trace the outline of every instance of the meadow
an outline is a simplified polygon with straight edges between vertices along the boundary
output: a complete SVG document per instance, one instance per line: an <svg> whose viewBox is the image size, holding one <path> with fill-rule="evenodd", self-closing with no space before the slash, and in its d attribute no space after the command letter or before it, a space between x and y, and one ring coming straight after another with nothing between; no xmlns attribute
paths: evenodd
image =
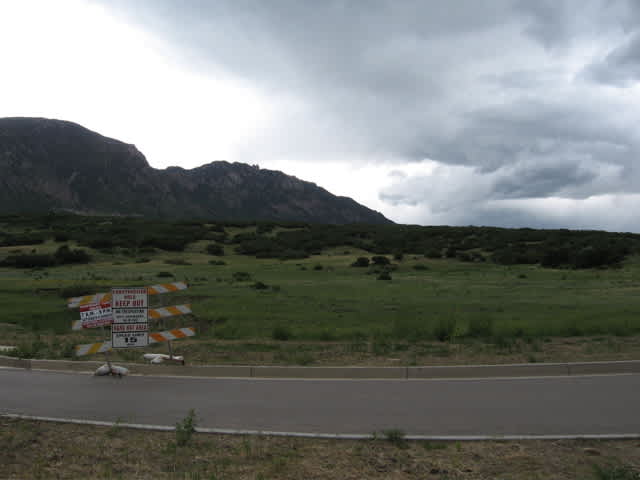
<svg viewBox="0 0 640 480"><path fill-rule="evenodd" d="M1 344L19 345L20 356L72 358L74 345L106 338L100 329L70 332L71 321L80 317L77 310L66 309L66 297L103 291L115 286L139 286L178 281L188 282L189 289L171 294L149 297L155 306L191 303L194 314L161 320L154 330L178 326L197 326L198 336L175 344L177 352L186 354L192 362L304 364L399 364L533 361L637 358L640 347L640 255L631 254L615 267L589 269L544 268L536 264L501 264L490 261L472 261L410 253L379 255L353 245L331 246L303 258L260 258L238 253L238 242L200 239L185 244L182 250L165 250L156 247L126 248L115 246L96 248L59 234L42 236L42 243L0 246L0 260L21 255L53 255L63 247L71 252L81 250L89 255L89 263L64 263L45 267L23 268L7 265L0 267ZM225 226L226 239L255 235L259 225ZM4 228L17 238L31 235L37 230L7 223ZM140 351L119 351L120 357L134 361L141 356ZM269 235L298 230L300 226L272 228ZM369 266L356 266L359 258L369 259Z"/></svg>

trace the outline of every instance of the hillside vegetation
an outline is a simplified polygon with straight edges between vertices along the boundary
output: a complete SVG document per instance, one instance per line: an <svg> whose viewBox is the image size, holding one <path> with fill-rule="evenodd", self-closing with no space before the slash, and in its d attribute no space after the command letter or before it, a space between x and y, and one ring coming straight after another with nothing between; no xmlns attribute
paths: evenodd
<svg viewBox="0 0 640 480"><path fill-rule="evenodd" d="M197 326L198 335L175 346L193 362L308 364L404 364L541 361L636 358L640 351L640 271L638 235L566 230L514 230L482 227L350 226L323 226L298 223L160 222L134 218L51 215L30 217L0 216L0 287L5 343L19 344L22 356L71 357L74 344L102 340L101 330L70 332L71 321L78 318L78 310L67 310L65 298L104 291L113 286L137 286L186 280L190 289L169 295L151 297L155 306L193 303L194 316L171 317L152 327ZM126 349L117 353L127 360L139 360L142 352Z"/></svg>

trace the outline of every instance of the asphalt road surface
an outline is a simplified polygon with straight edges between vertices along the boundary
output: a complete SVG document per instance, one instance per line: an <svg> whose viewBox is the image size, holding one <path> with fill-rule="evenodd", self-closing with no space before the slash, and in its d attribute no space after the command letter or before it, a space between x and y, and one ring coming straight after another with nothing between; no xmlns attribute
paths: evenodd
<svg viewBox="0 0 640 480"><path fill-rule="evenodd" d="M128 376L122 379L81 374L0 369L0 413L173 426L185 417L189 409L195 409L199 426L211 428L339 434L366 434L387 429L400 429L408 434L441 436L494 435L557 435L640 434L640 375L451 380L286 380L226 379Z"/></svg>

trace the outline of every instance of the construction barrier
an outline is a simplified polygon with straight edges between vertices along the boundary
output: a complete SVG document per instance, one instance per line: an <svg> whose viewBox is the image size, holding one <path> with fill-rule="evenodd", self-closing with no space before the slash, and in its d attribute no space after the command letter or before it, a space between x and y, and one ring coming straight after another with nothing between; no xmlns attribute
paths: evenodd
<svg viewBox="0 0 640 480"><path fill-rule="evenodd" d="M155 319L172 316L188 314L192 313L191 306L190 304L186 304L182 305L170 306L158 308L148 310L148 317L151 319Z"/></svg>
<svg viewBox="0 0 640 480"><path fill-rule="evenodd" d="M149 343L152 343L168 341L179 339L195 335L195 328L191 327L185 327L156 333L149 333Z"/></svg>
<svg viewBox="0 0 640 480"><path fill-rule="evenodd" d="M102 303L111 303L111 293L98 293L79 297L68 298L68 309L77 308L83 305L95 304Z"/></svg>
<svg viewBox="0 0 640 480"><path fill-rule="evenodd" d="M149 343L157 343L185 338L190 336L194 336L196 332L194 327L186 327L155 333L149 333ZM78 345L75 348L76 356L81 356L110 351L112 348L112 342L109 341L95 343Z"/></svg>
<svg viewBox="0 0 640 480"><path fill-rule="evenodd" d="M69 298L68 301L68 308L77 308L83 305L86 305L94 303L110 303L111 299L111 293L98 293L84 296ZM168 293L186 289L189 287L185 282L173 282L175 283L153 285L146 287L149 295Z"/></svg>
<svg viewBox="0 0 640 480"><path fill-rule="evenodd" d="M192 313L191 304L180 305L163 307L148 310L148 318L152 319L156 319ZM92 324L83 326L83 320L74 320L72 323L72 330L80 330L84 328L92 328L104 325L108 325L112 322L105 322L98 324Z"/></svg>
<svg viewBox="0 0 640 480"><path fill-rule="evenodd" d="M188 285L183 282L173 282L175 283L164 284L160 284L147 287L149 295L168 293L174 292L180 290L187 289Z"/></svg>
<svg viewBox="0 0 640 480"><path fill-rule="evenodd" d="M81 356L93 354L98 353L103 353L112 350L112 345L111 341L106 341L97 343L77 345L75 348L75 352L76 356Z"/></svg>

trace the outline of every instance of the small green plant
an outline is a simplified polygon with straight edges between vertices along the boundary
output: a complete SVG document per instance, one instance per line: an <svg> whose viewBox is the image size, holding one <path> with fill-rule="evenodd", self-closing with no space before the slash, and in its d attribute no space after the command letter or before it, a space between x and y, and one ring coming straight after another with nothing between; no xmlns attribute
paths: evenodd
<svg viewBox="0 0 640 480"><path fill-rule="evenodd" d="M265 290L269 288L269 286L264 283L260 281L258 281L251 285L251 288L258 290Z"/></svg>
<svg viewBox="0 0 640 480"><path fill-rule="evenodd" d="M311 353L305 352L306 353L301 353L295 356L294 359L294 363L298 365L304 366L312 364L315 360L315 359Z"/></svg>
<svg viewBox="0 0 640 480"><path fill-rule="evenodd" d="M442 450L446 449L448 445L443 442L425 441L421 443L423 444L422 445L425 449L430 451L435 450Z"/></svg>
<svg viewBox="0 0 640 480"><path fill-rule="evenodd" d="M388 265L390 264L390 260L385 256L374 256L371 258L371 262L375 265L381 266Z"/></svg>
<svg viewBox="0 0 640 480"><path fill-rule="evenodd" d="M223 256L224 254L224 248L220 245L214 243L210 243L212 244L207 245L206 250L207 253L211 255L219 256Z"/></svg>
<svg viewBox="0 0 640 480"><path fill-rule="evenodd" d="M194 409L190 409L186 417L181 421L176 423L175 433L176 435L176 446L184 446L188 444L196 430L195 431L196 423L196 415Z"/></svg>
<svg viewBox="0 0 640 480"><path fill-rule="evenodd" d="M237 282L239 282L250 281L252 277L250 273L246 272L234 272L232 275L233 280Z"/></svg>
<svg viewBox="0 0 640 480"><path fill-rule="evenodd" d="M378 275L377 280L384 280L388 281L392 280L392 278L389 272L385 271L384 271Z"/></svg>
<svg viewBox="0 0 640 480"><path fill-rule="evenodd" d="M640 480L640 472L636 471L632 468L628 466L621 466L605 465L607 466L594 465L595 474L598 480Z"/></svg>
<svg viewBox="0 0 640 480"><path fill-rule="evenodd" d="M175 259L167 259L163 262L166 264L175 265L182 265L184 266L191 265L191 263L183 259L177 258L173 258Z"/></svg>
<svg viewBox="0 0 640 480"><path fill-rule="evenodd" d="M160 278L164 278L173 277L174 275L170 272L164 271L160 271L162 272L158 272L156 276Z"/></svg>
<svg viewBox="0 0 640 480"><path fill-rule="evenodd" d="M481 317L474 317L470 319L468 329L468 336L475 338L490 337L493 333L493 319L490 317L483 316Z"/></svg>
<svg viewBox="0 0 640 480"><path fill-rule="evenodd" d="M272 331L272 338L275 340L286 341L292 338L293 334L290 328L286 326L276 326Z"/></svg>
<svg viewBox="0 0 640 480"><path fill-rule="evenodd" d="M456 323L455 319L440 319L434 328L433 333L434 337L438 340L442 342L450 341L453 337L456 327Z"/></svg>
<svg viewBox="0 0 640 480"><path fill-rule="evenodd" d="M356 261L350 265L353 267L368 267L370 262L369 258L365 257L358 257Z"/></svg>
<svg viewBox="0 0 640 480"><path fill-rule="evenodd" d="M211 265L218 266L222 266L226 265L226 262L221 260L210 260L208 263Z"/></svg>
<svg viewBox="0 0 640 480"><path fill-rule="evenodd" d="M398 448L404 449L408 448L408 444L405 435L404 431L397 429L388 429L381 432L385 439L385 440L389 442Z"/></svg>
<svg viewBox="0 0 640 480"><path fill-rule="evenodd" d="M124 423L122 417L118 417L112 426L107 430L106 435L112 438L118 436L121 431L122 431L122 427L121 424Z"/></svg>

